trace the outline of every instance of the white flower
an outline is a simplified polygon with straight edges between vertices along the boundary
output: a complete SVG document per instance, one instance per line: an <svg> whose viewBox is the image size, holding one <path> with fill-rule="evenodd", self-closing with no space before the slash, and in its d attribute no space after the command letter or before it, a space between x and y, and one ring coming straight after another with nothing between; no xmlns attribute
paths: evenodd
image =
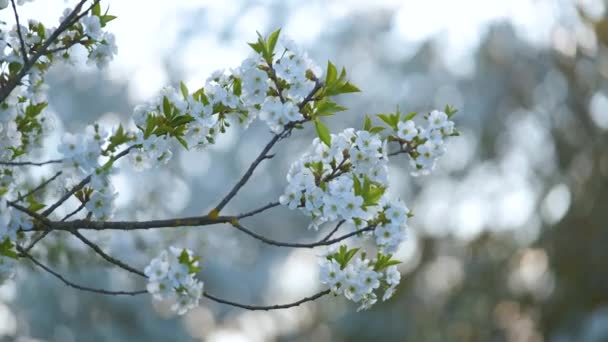
<svg viewBox="0 0 608 342"><path fill-rule="evenodd" d="M356 217L360 218L365 216L365 214L361 207L363 204L363 198L360 196L353 195L348 195L342 198L344 204L342 212L342 217L345 219L351 219Z"/></svg>
<svg viewBox="0 0 608 342"><path fill-rule="evenodd" d="M385 273L385 281L390 285L396 285L400 283L401 275L397 268L398 267L394 265L386 268Z"/></svg>
<svg viewBox="0 0 608 342"><path fill-rule="evenodd" d="M169 269L169 263L166 259L166 251L162 251L165 253L165 257L160 257L152 260L148 266L143 270L147 277L152 281L156 281L161 280L167 276Z"/></svg>
<svg viewBox="0 0 608 342"><path fill-rule="evenodd" d="M157 300L164 300L168 299L174 302L171 308L180 315L197 306L202 295L204 284L195 278L195 274L191 271L190 266L198 267L198 262L190 250L172 247L167 251L162 251L158 257L151 260L150 264L145 269L145 273L148 278L147 291Z"/></svg>
<svg viewBox="0 0 608 342"><path fill-rule="evenodd" d="M286 188L284 195L280 195L279 202L283 205L287 205L290 209L294 209L298 207L300 205L302 193L300 189L290 185Z"/></svg>
<svg viewBox="0 0 608 342"><path fill-rule="evenodd" d="M403 122L399 121L398 126L397 134L399 138L404 139L404 140L409 142L413 140L418 134L418 131L415 124L412 120L407 120L409 121Z"/></svg>
<svg viewBox="0 0 608 342"><path fill-rule="evenodd" d="M84 29L84 33L94 40L100 40L103 34L100 20L98 16L94 15L89 15L91 16L86 16L81 19L82 24Z"/></svg>
<svg viewBox="0 0 608 342"><path fill-rule="evenodd" d="M320 279L321 283L329 286L335 294L339 292L340 283L343 281L344 276L339 264L335 260L331 260L323 259L320 264L321 267L320 272Z"/></svg>
<svg viewBox="0 0 608 342"><path fill-rule="evenodd" d="M406 223L409 210L405 205L402 200L398 199L391 202L390 206L386 211L385 209L385 214L386 218L390 220L392 225L396 225L398 226L402 225Z"/></svg>
<svg viewBox="0 0 608 342"><path fill-rule="evenodd" d="M377 301L377 297L374 293L370 293L370 294L365 295L361 301L360 300L361 305L357 308L357 312L370 309Z"/></svg>
<svg viewBox="0 0 608 342"><path fill-rule="evenodd" d="M104 191L94 191L89 200L85 205L86 209L93 214L94 217L101 220L105 220L111 218L113 214L114 210L114 205L113 201L116 196L111 187L104 189Z"/></svg>
<svg viewBox="0 0 608 342"><path fill-rule="evenodd" d="M400 230L398 226L390 225L381 225L374 229L374 234L376 238L376 242L379 246L390 245L399 235Z"/></svg>
<svg viewBox="0 0 608 342"><path fill-rule="evenodd" d="M432 129L440 129L444 127L448 120L448 117L446 113L437 110L433 110L429 115L428 118L429 128Z"/></svg>

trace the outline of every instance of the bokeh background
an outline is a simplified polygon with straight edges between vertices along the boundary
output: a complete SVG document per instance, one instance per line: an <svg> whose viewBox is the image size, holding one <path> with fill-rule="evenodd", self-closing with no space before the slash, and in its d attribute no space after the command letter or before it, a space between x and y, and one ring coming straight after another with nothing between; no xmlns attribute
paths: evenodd
<svg viewBox="0 0 608 342"><path fill-rule="evenodd" d="M95 119L106 125L129 124L132 108L155 95L161 87L184 80L190 87L200 86L214 69L237 66L250 52L246 43L255 39L255 30L266 33L280 27L324 67L328 59L347 68L354 83L364 92L339 99L351 109L327 121L334 132L350 127L360 127L363 115L392 111L398 103L404 111L426 111L449 104L461 109L455 120L463 135L450 141L447 153L432 176L412 178L405 159L394 161L390 171L394 194L402 197L414 213L410 237L398 252L403 279L393 300L356 314L355 306L340 298L328 298L285 311L247 312L203 300L200 307L181 317L147 297L107 297L74 291L24 262L14 280L0 287L0 341L427 341L608 341L608 18L603 0L375 0L311 0L305 1L259 0L202 1L108 0L111 13L120 17L108 26L116 35L120 53L108 69L102 72L82 64L72 68L57 66L50 74L49 100L55 128L38 158L57 156L56 145L64 131L77 132ZM281 249L262 244L228 227L217 226L152 232L87 234L111 253L141 268L159 251L174 243L193 249L203 257L205 289L220 296L247 303L266 304L291 301L320 290L315 251ZM227 192L270 136L267 128L257 122L245 133L228 134L207 151L177 152L167 167L136 174L126 164L112 179L119 192L117 218L138 220L205 213ZM109 266L67 234L54 233L36 247L35 254L76 282L114 289L141 289L143 282ZM226 212L241 212L277 199L285 184L284 177L291 162L308 147L315 132L308 127L277 147L277 156L262 165ZM279 240L312 241L322 234L308 231L304 216L280 207L247 221L257 232ZM39 0L21 7L21 16L54 24L69 1ZM53 170L43 168L32 171L32 180ZM11 22L12 12L0 11L0 20ZM77 204L69 203L66 213Z"/></svg>

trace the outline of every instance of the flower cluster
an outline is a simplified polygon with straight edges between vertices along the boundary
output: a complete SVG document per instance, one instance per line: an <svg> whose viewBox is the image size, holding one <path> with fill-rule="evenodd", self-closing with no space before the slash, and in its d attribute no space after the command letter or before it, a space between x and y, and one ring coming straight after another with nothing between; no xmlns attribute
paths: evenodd
<svg viewBox="0 0 608 342"><path fill-rule="evenodd" d="M386 147L376 134L371 134L367 131L356 131L352 129L348 129L337 135L331 135L331 142L330 147L317 138L313 142L312 151L304 155L298 160L292 164L287 176L288 184L284 193L279 199L281 204L286 205L293 209L298 208L314 219L314 227L318 227L321 223L342 219L351 220L359 225L373 219L377 213L376 206L384 193L387 176L387 164ZM362 181L366 186L363 190Z"/></svg>
<svg viewBox="0 0 608 342"><path fill-rule="evenodd" d="M377 258L373 260L366 259L364 253L357 254L359 250L355 249L349 250L346 246L342 245L338 251L324 255L320 262L320 277L321 283L329 286L332 292L337 295L341 295L354 302L360 304L359 310L369 309L377 300L377 291L384 290L382 301L388 300L393 294L396 287L400 281L400 274L395 265L397 261L391 259L391 255L385 256L379 253Z"/></svg>
<svg viewBox="0 0 608 342"><path fill-rule="evenodd" d="M68 177L82 178L84 176L91 176L89 191L86 198L79 199L85 203L85 207L96 219L108 219L112 216L114 209L113 201L117 194L108 179L110 169L99 164L104 152L103 146L107 141L109 133L98 124L87 126L84 134L74 134L66 133L62 138L61 144L58 146L58 150L63 156L63 163L68 171Z"/></svg>
<svg viewBox="0 0 608 342"><path fill-rule="evenodd" d="M266 122L272 131L276 133L280 132L286 124L304 119L298 104L316 88L314 80L320 75L319 68L308 57L305 52L300 51L289 39L282 39L280 49L276 55L281 57L276 59L270 58L265 58L263 51L256 50L257 54L245 60L241 65L238 71L243 87L243 103L252 116L259 114L260 119Z"/></svg>
<svg viewBox="0 0 608 342"><path fill-rule="evenodd" d="M139 130L136 142L138 149L132 153L131 159L138 169L145 169L159 162L165 162L171 157L170 142L176 142L187 147L202 147L215 142L218 134L223 133L232 124L247 128L252 121L259 116L275 133L279 133L287 124L305 119L299 104L315 87L313 70L319 69L288 40L282 40L280 58L273 59L275 54L267 51L267 43L261 38L254 46L254 55L244 60L237 69L217 70L206 81L203 87L191 93L182 82L179 90L169 87L163 89L157 97L148 103L136 107L133 114L133 121ZM263 51L257 48L257 43L264 47ZM278 31L274 38L278 39Z"/></svg>
<svg viewBox="0 0 608 342"><path fill-rule="evenodd" d="M170 300L174 302L172 309L180 315L197 306L203 293L203 282L195 278L195 274L199 271L199 257L194 256L190 250L170 247L168 251L162 251L158 257L151 260L150 264L145 269L145 274L148 278L147 291L152 294L156 300Z"/></svg>
<svg viewBox="0 0 608 342"><path fill-rule="evenodd" d="M84 46L89 52L89 60L98 62L100 66L111 59L116 50L114 43L114 36L101 29L115 17L106 14L102 16L100 5L96 5L88 15L81 18L62 33L48 48L47 52L35 61L21 78L20 73L25 64L35 53L43 49L43 44L57 28L48 28L38 21L29 20L26 25L8 27L6 23L0 23L0 81L5 84L18 77L20 82L0 105L0 160L18 161L29 154L33 148L41 145L44 132L48 131L49 120L45 116L47 86L44 77L55 60L68 60L76 45ZM100 147L106 134L97 126L88 128L87 134L78 136L67 134L59 147L73 175L90 174L98 168L98 160L101 152ZM94 192L86 205L96 218L108 218L111 213L111 199L116 195L100 172L96 182L92 182ZM31 219L23 213L10 207L1 208L0 229L0 241L7 237L15 241L18 229L26 230L32 227ZM17 185L21 184L19 168L0 169L0 198L4 207L4 202L15 198ZM40 207L38 203L30 203L29 210ZM61 20L66 19L71 10L67 8ZM26 1L20 0L16 4L21 5Z"/></svg>
<svg viewBox="0 0 608 342"><path fill-rule="evenodd" d="M292 209L299 209L314 220L311 226L317 228L323 223L342 220L360 230L358 236L362 242L371 238L380 252L376 261L365 258L364 252L350 264L351 255L341 261L335 254L323 257L321 264L322 282L331 286L333 292L361 304L361 308L369 308L377 299L373 291L380 286L380 278L384 279L386 291L385 298L390 297L399 281L399 275L395 267L388 267L384 273L378 271L378 262L395 252L405 237L407 221L412 214L401 199L391 199L386 195L389 184L387 168L388 164L388 142L400 143L400 150L393 154L408 153L416 173L425 173L432 169L436 161L445 151L444 138L455 135L454 123L448 119L455 111L446 106L446 112L433 111L426 117L427 127L419 127L414 122L415 112L402 118L400 113L377 115L393 130L383 137L379 134L384 131L385 127L373 127L368 117L363 130L348 129L337 135L328 133L325 128L317 126L319 137L313 141L312 150L294 162L287 175L288 184L278 202Z"/></svg>
<svg viewBox="0 0 608 342"><path fill-rule="evenodd" d="M449 120L450 116L442 111L435 110L426 116L427 123L426 127L419 126L411 119L406 119L398 122L395 131L398 141L402 143L404 148L409 151L411 165L415 170L413 175L427 174L435 168L436 161L446 152L444 138L457 134L454 128L454 122ZM448 112L450 111L448 106Z"/></svg>

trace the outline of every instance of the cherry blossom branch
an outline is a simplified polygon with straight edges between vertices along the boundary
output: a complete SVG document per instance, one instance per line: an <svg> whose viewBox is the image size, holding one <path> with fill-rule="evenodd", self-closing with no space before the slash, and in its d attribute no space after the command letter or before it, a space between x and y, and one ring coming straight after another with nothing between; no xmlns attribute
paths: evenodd
<svg viewBox="0 0 608 342"><path fill-rule="evenodd" d="M286 304L282 304L266 306L248 305L235 302L220 298L210 294L206 292L203 292L203 296L211 300L219 303L253 311L268 311L272 310L285 309L295 307L307 302L313 301L324 296L332 292L328 289L317 293L309 297L306 297L295 302L290 303Z"/></svg>
<svg viewBox="0 0 608 342"><path fill-rule="evenodd" d="M46 237L53 230L44 230L43 232L33 239L33 241L27 246L23 249L28 252L40 241ZM66 220L79 212L85 207L86 203L86 201L82 203L81 203L78 208L77 208L73 211L62 218L61 222L67 221Z"/></svg>
<svg viewBox="0 0 608 342"><path fill-rule="evenodd" d="M96 252L96 253L109 262L123 269L135 274L145 277L144 273L124 263L117 259L112 257L104 252L98 245L92 242L85 237L77 231L72 231L71 233L80 240Z"/></svg>
<svg viewBox="0 0 608 342"><path fill-rule="evenodd" d="M202 216L178 218L160 220L138 221L93 221L85 219L74 220L65 222L49 221L45 222L46 227L38 230L45 230L74 231L79 229L100 230L122 230L127 231L160 228L169 228L193 226L201 226L212 225L222 223L227 223L235 219L233 216L224 216L212 217L207 214Z"/></svg>
<svg viewBox="0 0 608 342"><path fill-rule="evenodd" d="M341 225L345 223L345 220L340 220L342 221L339 221L333 230L321 240L319 241L324 242L330 239L333 234L335 234L341 226Z"/></svg>
<svg viewBox="0 0 608 342"><path fill-rule="evenodd" d="M25 63L17 75L9 80L4 86L0 88L0 103L3 103L10 94L21 81L22 78L26 75L35 64L41 56L47 53L47 49L57 40L60 35L92 9L101 0L94 0L92 5L86 9L83 13L79 14L79 13L87 0L80 0L80 1L54 32L44 41L41 48L28 59L27 63Z"/></svg>
<svg viewBox="0 0 608 342"><path fill-rule="evenodd" d="M48 216L56 209L60 206L67 200L75 193L85 187L91 180L91 174L85 178L79 183L66 193L58 200L52 205L44 211L42 213L43 216ZM132 145L113 157L113 162L121 158L129 153L131 149L135 147L135 145Z"/></svg>
<svg viewBox="0 0 608 342"><path fill-rule="evenodd" d="M231 190L220 202L213 211L218 215L221 211L237 193L247 182L257 167L266 157L271 148L277 143L280 139L281 134L275 134L272 139L268 142L264 148L257 157L252 163L241 178L235 185ZM286 127L284 131L287 129Z"/></svg>
<svg viewBox="0 0 608 342"><path fill-rule="evenodd" d="M218 303L240 308L253 311L266 311L284 309L295 307L307 302L310 302L320 298L330 293L330 290L325 290L291 303L270 305L254 305L244 304L224 299L203 291L202 296ZM68 280L63 276L49 267L40 262L28 253L23 248L18 247L19 252L25 257L32 261L35 265L41 268L61 281L68 286L83 291L106 295L128 295L133 296L147 293L147 290L125 291L113 291L89 287L77 284ZM147 279L147 277L143 272L136 270L114 258L105 255L110 258L106 260L120 267L136 274Z"/></svg>
<svg viewBox="0 0 608 342"><path fill-rule="evenodd" d="M127 291L112 291L108 290L89 287L77 284L68 280L63 276L49 267L45 265L36 259L27 252L21 247L17 246L17 248L21 255L27 258L34 263L34 264L60 280L66 285L73 288L83 291L91 292L100 294L109 295L127 295L131 296L143 294L147 293L147 290Z"/></svg>
<svg viewBox="0 0 608 342"><path fill-rule="evenodd" d="M268 158L268 153L276 143L290 134L292 129L297 125L307 121L309 121L306 119L298 121L292 122L286 125L281 133L274 135L272 139L267 144L262 151L249 167L243 176L225 197L220 202L213 211L215 214L219 214L221 211L228 203L247 182L259 164L264 160ZM298 106L300 111L305 107L308 102L310 102L316 92L322 87L322 83L317 80L315 82L315 86L302 102ZM286 102L283 98L275 76L274 80L282 103ZM274 75L274 71L271 64L270 67L272 71L270 75Z"/></svg>
<svg viewBox="0 0 608 342"><path fill-rule="evenodd" d="M59 47L51 49L47 49L46 53L54 53L67 50L72 47L79 44L85 44L90 41L87 39L82 39L80 40L75 40L71 41L66 45Z"/></svg>
<svg viewBox="0 0 608 342"><path fill-rule="evenodd" d="M43 182L35 188L30 191L27 193L18 197L14 202L19 202L33 194L39 191L45 187L57 178L62 174L62 171L58 171L56 174L47 180Z"/></svg>
<svg viewBox="0 0 608 342"><path fill-rule="evenodd" d="M253 216L263 212L269 209L279 206L281 204L278 202L272 202L260 208L259 208L236 216L236 218L240 220L240 219Z"/></svg>
<svg viewBox="0 0 608 342"><path fill-rule="evenodd" d="M365 232L370 231L376 228L374 226L370 226L356 230L352 232L333 239L330 239L326 237L317 242L309 243L302 243L280 242L263 236L245 227L236 221L231 222L233 227L246 234L254 238L267 244L279 247L300 248L313 248L323 246L328 246ZM332 231L329 236L333 235Z"/></svg>
<svg viewBox="0 0 608 342"><path fill-rule="evenodd" d="M86 200L80 204L76 209L69 213L61 219L61 222L63 222L67 221L67 219L75 215L83 209L85 208L87 202Z"/></svg>
<svg viewBox="0 0 608 342"><path fill-rule="evenodd" d="M45 165L50 164L62 163L64 161L61 159L58 159L54 160L50 160L42 162L34 162L26 161L18 162L4 161L0 161L0 165L3 166L41 166Z"/></svg>
<svg viewBox="0 0 608 342"><path fill-rule="evenodd" d="M25 41L24 41L21 29L20 21L16 5L14 0L11 0L11 2L16 22L18 39L19 39L20 43L20 47L24 63L24 65L28 63L27 53L26 48Z"/></svg>

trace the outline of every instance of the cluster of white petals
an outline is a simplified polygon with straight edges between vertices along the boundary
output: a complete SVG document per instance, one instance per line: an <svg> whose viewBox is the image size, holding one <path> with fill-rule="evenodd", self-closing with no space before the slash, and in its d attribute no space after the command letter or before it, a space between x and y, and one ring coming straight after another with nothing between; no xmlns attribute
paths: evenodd
<svg viewBox="0 0 608 342"><path fill-rule="evenodd" d="M145 269L145 274L148 278L147 291L157 300L168 300L174 303L171 308L180 315L197 306L203 293L203 282L195 278L196 270L198 270L198 258L193 255L192 251L171 246L169 250L162 251L158 257L151 260L150 264Z"/></svg>

